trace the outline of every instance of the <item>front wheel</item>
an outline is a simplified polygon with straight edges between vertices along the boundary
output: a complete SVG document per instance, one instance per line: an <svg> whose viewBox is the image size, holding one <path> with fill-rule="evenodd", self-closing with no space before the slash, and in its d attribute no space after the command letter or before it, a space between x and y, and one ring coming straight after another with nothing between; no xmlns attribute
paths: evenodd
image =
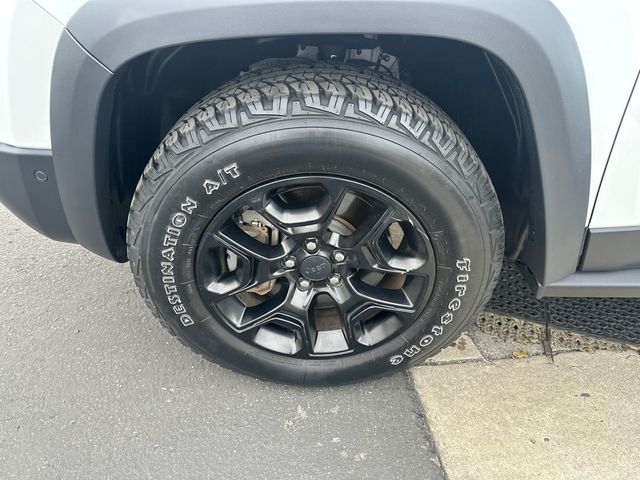
<svg viewBox="0 0 640 480"><path fill-rule="evenodd" d="M199 353L220 364L259 377L288 383L321 384L347 383L390 373L421 361L454 341L488 299L500 270L504 237L500 208L489 177L471 146L451 120L425 97L390 77L342 64L312 64L295 60L272 63L266 68L255 68L206 97L181 119L158 148L140 180L131 207L127 236L131 266L141 292L164 326Z"/></svg>

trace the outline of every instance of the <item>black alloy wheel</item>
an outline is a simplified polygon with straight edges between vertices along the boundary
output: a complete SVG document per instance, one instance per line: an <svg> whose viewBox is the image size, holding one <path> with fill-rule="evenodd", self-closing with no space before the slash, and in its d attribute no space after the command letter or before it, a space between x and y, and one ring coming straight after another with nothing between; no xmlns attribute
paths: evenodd
<svg viewBox="0 0 640 480"><path fill-rule="evenodd" d="M380 190L363 183L332 176L290 178L271 182L242 194L217 214L203 234L196 257L196 277L201 297L210 310L244 341L272 351L300 358L358 354L397 335L413 323L429 297L435 274L435 260L427 232L405 206Z"/></svg>

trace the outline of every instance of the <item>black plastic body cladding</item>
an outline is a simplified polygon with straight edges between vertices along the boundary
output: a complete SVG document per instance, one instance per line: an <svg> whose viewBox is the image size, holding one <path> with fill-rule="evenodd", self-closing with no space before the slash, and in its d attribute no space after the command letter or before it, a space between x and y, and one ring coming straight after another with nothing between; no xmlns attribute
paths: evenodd
<svg viewBox="0 0 640 480"><path fill-rule="evenodd" d="M619 227L617 228L589 228L580 269L585 272L596 271L622 270L640 267L640 227Z"/></svg>
<svg viewBox="0 0 640 480"><path fill-rule="evenodd" d="M100 157L107 154L105 149L108 121L101 125L100 118L109 117L109 111L101 116L100 109L101 102L108 107L106 88L112 74L85 51L68 33L64 31L57 49L52 80L51 114L52 148L62 204L71 229L78 243L92 251L108 258L124 262L127 253L117 237L117 230L108 209L110 198L108 190L108 175L99 169L106 169L108 165L107 159Z"/></svg>
<svg viewBox="0 0 640 480"><path fill-rule="evenodd" d="M353 0L280 2L267 0L193 1L188 4L154 0L136 1L135 8L126 0L95 0L84 5L69 22L69 30L82 47L65 35L57 52L52 82L57 94L52 99L53 150L63 203L71 228L80 244L103 256L122 261L125 256L105 204L106 178L100 174L106 160L97 135L108 125L109 71L116 72L127 61L141 54L164 46L208 40L279 35L359 33L396 34L448 38L476 45L496 55L511 69L521 86L530 110L540 170L532 172L533 200L541 206L532 219L535 232L521 256L540 284L546 285L566 277L576 271L582 246L588 204L590 173L590 128L586 85L580 55L569 26L552 4L535 0L511 1L495 0L479 3L471 0L375 1L365 3ZM79 194L83 199L83 206L76 205ZM71 98L82 98L83 102L71 102Z"/></svg>
<svg viewBox="0 0 640 480"><path fill-rule="evenodd" d="M37 231L55 240L70 242L76 242L67 223L58 192L51 150L19 148L0 143L0 201L24 222Z"/></svg>

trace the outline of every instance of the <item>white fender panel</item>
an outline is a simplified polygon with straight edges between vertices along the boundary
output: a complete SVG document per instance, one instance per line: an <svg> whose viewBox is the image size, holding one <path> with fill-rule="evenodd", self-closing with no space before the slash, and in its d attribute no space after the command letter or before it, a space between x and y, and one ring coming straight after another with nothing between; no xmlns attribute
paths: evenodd
<svg viewBox="0 0 640 480"><path fill-rule="evenodd" d="M598 190L616 134L640 67L640 2L636 0L552 0L570 25L581 53L587 83L590 113L592 155L589 212L593 210ZM636 177L636 189L640 188L640 183Z"/></svg>
<svg viewBox="0 0 640 480"><path fill-rule="evenodd" d="M0 0L0 142L20 147L50 149L51 145L49 119L49 108L51 76L54 56L58 42L63 30L63 25L30 0Z"/></svg>

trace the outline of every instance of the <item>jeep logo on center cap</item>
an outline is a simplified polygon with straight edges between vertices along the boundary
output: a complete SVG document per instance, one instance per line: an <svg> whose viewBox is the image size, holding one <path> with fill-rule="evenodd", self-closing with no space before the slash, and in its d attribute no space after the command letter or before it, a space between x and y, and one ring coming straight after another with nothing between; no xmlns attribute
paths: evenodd
<svg viewBox="0 0 640 480"><path fill-rule="evenodd" d="M328 278L332 270L332 266L328 259L318 255L316 255L305 258L300 265L300 271L301 275L310 280L315 281L319 281Z"/></svg>

